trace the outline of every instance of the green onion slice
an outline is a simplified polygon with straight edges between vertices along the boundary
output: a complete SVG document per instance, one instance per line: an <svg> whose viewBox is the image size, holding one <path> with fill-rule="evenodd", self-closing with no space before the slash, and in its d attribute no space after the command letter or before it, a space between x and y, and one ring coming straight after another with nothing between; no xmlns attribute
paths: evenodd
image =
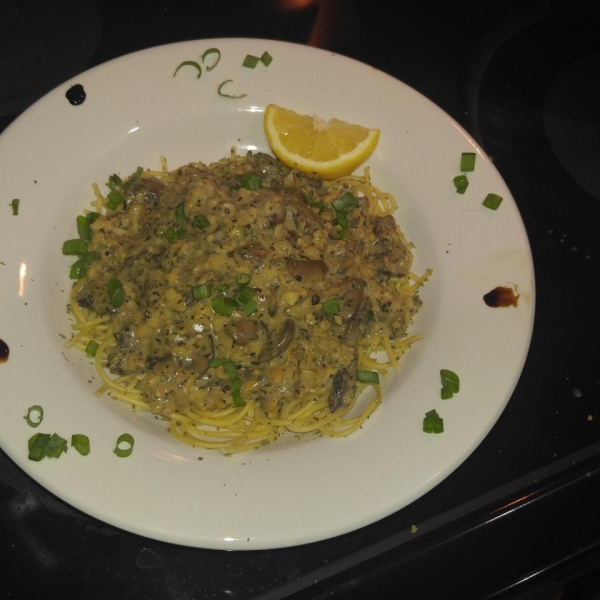
<svg viewBox="0 0 600 600"><path fill-rule="evenodd" d="M239 95L234 95L225 93L222 91L224 86L228 83L232 82L233 80L231 79L227 79L229 80L226 80L220 84L217 91L219 95L223 97L237 99L246 97L247 96L246 92Z"/></svg>
<svg viewBox="0 0 600 600"><path fill-rule="evenodd" d="M163 232L163 236L171 243L175 242L177 240L183 238L187 234L187 230L184 226L180 226L177 230L171 227L167 229L167 230Z"/></svg>
<svg viewBox="0 0 600 600"><path fill-rule="evenodd" d="M47 443L44 449L45 456L52 458L58 458L66 450L67 446L67 440L55 433L53 433Z"/></svg>
<svg viewBox="0 0 600 600"><path fill-rule="evenodd" d="M251 173L247 173L239 178L239 186L252 191L263 187L262 178L258 175Z"/></svg>
<svg viewBox="0 0 600 600"><path fill-rule="evenodd" d="M29 459L35 461L40 461L46 456L44 450L47 444L50 439L50 434L36 433L28 440L28 447L29 451L28 456Z"/></svg>
<svg viewBox="0 0 600 600"><path fill-rule="evenodd" d="M81 455L86 456L90 453L90 442L88 436L81 434L73 434L71 440L71 446L75 448Z"/></svg>
<svg viewBox="0 0 600 600"><path fill-rule="evenodd" d="M230 361L223 364L226 373L230 383L233 400L235 406L243 406L246 404L241 395L241 384L239 374L234 364Z"/></svg>
<svg viewBox="0 0 600 600"><path fill-rule="evenodd" d="M454 394L459 392L460 387L460 383L459 378L456 373L450 370L446 369L440 369L440 375L442 387L441 392L441 399L447 399L451 398Z"/></svg>
<svg viewBox="0 0 600 600"><path fill-rule="evenodd" d="M180 203L176 206L175 211L175 215L176 221L180 222L188 220L186 215L185 212L184 203Z"/></svg>
<svg viewBox="0 0 600 600"><path fill-rule="evenodd" d="M235 292L234 296L235 301L242 305L248 304L253 297L255 293L255 289L248 287L243 287Z"/></svg>
<svg viewBox="0 0 600 600"><path fill-rule="evenodd" d="M135 172L128 178L126 183L123 185L124 189L127 189L139 178L143 171L143 167L139 166L138 166Z"/></svg>
<svg viewBox="0 0 600 600"><path fill-rule="evenodd" d="M254 69L257 65L260 60L262 60L258 57L248 54L245 58L243 62L243 66L249 68Z"/></svg>
<svg viewBox="0 0 600 600"><path fill-rule="evenodd" d="M88 266L99 259L100 257L98 253L94 251L92 251L85 254L84 254L82 259L86 265L87 266Z"/></svg>
<svg viewBox="0 0 600 600"><path fill-rule="evenodd" d="M39 426L43 419L44 415L43 408L39 405L36 405L29 407L27 413L24 417L28 425L35 428Z"/></svg>
<svg viewBox="0 0 600 600"><path fill-rule="evenodd" d="M86 354L87 354L91 357L95 357L98 349L99 347L99 343L94 340L90 340L87 344L85 350Z"/></svg>
<svg viewBox="0 0 600 600"><path fill-rule="evenodd" d="M356 370L356 380L361 383L376 385L380 385L379 373L375 371L363 370Z"/></svg>
<svg viewBox="0 0 600 600"><path fill-rule="evenodd" d="M123 199L122 193L115 189L112 189L107 196L106 207L109 209L114 211L121 203Z"/></svg>
<svg viewBox="0 0 600 600"><path fill-rule="evenodd" d="M221 51L217 48L208 48L202 55L202 62L204 63L206 59L206 58L212 54L216 54L218 56L217 57L214 63L210 66L206 67L207 71L210 71L214 69L217 65L220 60L221 56Z"/></svg>
<svg viewBox="0 0 600 600"><path fill-rule="evenodd" d="M324 301L323 306L323 310L327 316L332 316L341 312L341 308L339 300L335 299Z"/></svg>
<svg viewBox="0 0 600 600"><path fill-rule="evenodd" d="M476 154L473 152L463 152L461 155L460 170L463 172L470 172L475 170L475 166Z"/></svg>
<svg viewBox="0 0 600 600"><path fill-rule="evenodd" d="M210 359L208 365L209 363L209 367L213 368L217 367L222 366L227 363L231 362L231 360L229 359L215 357L217 358Z"/></svg>
<svg viewBox="0 0 600 600"><path fill-rule="evenodd" d="M456 193L464 194L469 184L469 182L466 175L459 175L454 177L453 181L456 188Z"/></svg>
<svg viewBox="0 0 600 600"><path fill-rule="evenodd" d="M195 300L199 300L205 298L210 297L210 286L204 284L201 285L193 286L191 292L192 298Z"/></svg>
<svg viewBox="0 0 600 600"><path fill-rule="evenodd" d="M214 312L223 316L229 317L233 314L233 310L238 307L238 303L232 298L221 296L216 296L212 302L212 307Z"/></svg>
<svg viewBox="0 0 600 600"><path fill-rule="evenodd" d="M486 208L493 210L497 210L501 203L503 199L502 197L498 195L493 193L489 193L486 197L482 203Z"/></svg>
<svg viewBox="0 0 600 600"><path fill-rule="evenodd" d="M128 433L124 433L119 436L115 447L113 451L118 457L122 458L130 456L132 454L134 445L134 438Z"/></svg>
<svg viewBox="0 0 600 600"><path fill-rule="evenodd" d="M63 255L85 255L88 251L88 247L87 243L83 240L79 239L71 239L67 240L63 243L62 250Z"/></svg>
<svg viewBox="0 0 600 600"><path fill-rule="evenodd" d="M20 200L18 199L13 199L10 204L12 211L13 216L18 216L19 210L19 206Z"/></svg>
<svg viewBox="0 0 600 600"><path fill-rule="evenodd" d="M356 197L350 192L346 192L340 197L334 200L332 204L335 210L340 211L345 211L359 204Z"/></svg>
<svg viewBox="0 0 600 600"><path fill-rule="evenodd" d="M85 217L89 224L91 224L97 220L101 215L97 212L90 212L85 215Z"/></svg>
<svg viewBox="0 0 600 600"><path fill-rule="evenodd" d="M125 292L121 282L115 278L108 282L107 287L108 294L110 303L114 308L118 308L124 303L125 299Z"/></svg>
<svg viewBox="0 0 600 600"><path fill-rule="evenodd" d="M197 80L198 78L199 80L202 74L202 68L198 62L190 60L188 60L180 63L173 74L174 78L178 72L181 68L186 66L190 66L198 70Z"/></svg>
<svg viewBox="0 0 600 600"><path fill-rule="evenodd" d="M79 215L76 220L77 230L80 238L87 242L91 241L91 229L90 222L86 216Z"/></svg>
<svg viewBox="0 0 600 600"><path fill-rule="evenodd" d="M244 311L247 316L251 315L258 310L258 306L255 300L251 299L243 305Z"/></svg>
<svg viewBox="0 0 600 600"><path fill-rule="evenodd" d="M236 276L235 281L237 286L241 288L243 288L247 286L250 282L253 276L249 273L242 273L237 275Z"/></svg>
<svg viewBox="0 0 600 600"><path fill-rule="evenodd" d="M71 279L78 280L86 276L87 272L87 266L86 262L82 259L78 260L71 266L69 275Z"/></svg>
<svg viewBox="0 0 600 600"><path fill-rule="evenodd" d="M209 361L209 367L214 368L221 366L223 366L230 383L234 404L236 406L243 406L247 403L241 398L241 384L238 371L234 364L230 359L222 358L214 358Z"/></svg>
<svg viewBox="0 0 600 600"><path fill-rule="evenodd" d="M260 61L267 67L272 63L273 57L266 51L265 51L260 58Z"/></svg>
<svg viewBox="0 0 600 600"><path fill-rule="evenodd" d="M193 220L193 224L197 227L201 229L205 229L209 227L210 226L210 222L202 215L196 215Z"/></svg>
<svg viewBox="0 0 600 600"><path fill-rule="evenodd" d="M442 433L444 430L443 424L443 420L438 414L435 409L427 412L423 421L423 431L426 433Z"/></svg>

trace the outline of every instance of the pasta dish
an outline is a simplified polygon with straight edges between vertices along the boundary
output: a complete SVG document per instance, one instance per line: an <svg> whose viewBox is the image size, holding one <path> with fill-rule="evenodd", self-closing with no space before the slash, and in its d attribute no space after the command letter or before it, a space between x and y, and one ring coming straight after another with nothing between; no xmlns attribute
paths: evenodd
<svg viewBox="0 0 600 600"><path fill-rule="evenodd" d="M274 441L284 432L344 437L359 429L381 402L383 378L399 364L402 355L419 336L406 334L421 304L419 291L431 271L418 276L411 271L413 245L405 238L394 217L395 199L372 185L369 172L332 181L317 180L290 169L268 154L258 153L239 156L232 150L231 156L209 165L197 162L170 171L164 159L161 171L139 170L127 179L111 175L106 196L96 186L91 209L77 218L79 238L66 241L62 251L79 257L71 267L73 336L67 343L91 355L103 383L96 395L106 394L165 418L174 437L197 448L218 448L225 454L254 449Z"/></svg>

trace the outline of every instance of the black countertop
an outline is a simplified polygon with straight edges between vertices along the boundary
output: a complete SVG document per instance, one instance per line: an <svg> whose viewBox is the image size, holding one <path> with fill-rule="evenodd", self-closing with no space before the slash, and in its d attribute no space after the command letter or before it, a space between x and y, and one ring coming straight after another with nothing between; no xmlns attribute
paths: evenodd
<svg viewBox="0 0 600 600"><path fill-rule="evenodd" d="M41 95L84 70L121 55L170 42L213 37L256 37L308 44L341 53L379 68L421 92L462 125L493 159L517 202L531 243L536 275L536 317L529 356L514 394L494 428L473 454L441 484L402 510L374 524L330 540L284 550L229 552L181 547L136 536L90 518L51 495L21 471L0 451L0 547L2 551L0 596L7 598L117 599L282 598L545 598L586 599L600 590L600 332L596 293L600 269L600 43L593 11L599 2L507 1L493 3L400 3L393 12L389 3L378 0L316 0L197 3L147 0L143 5L83 0L44 5L12 0L0 9L0 131Z"/></svg>

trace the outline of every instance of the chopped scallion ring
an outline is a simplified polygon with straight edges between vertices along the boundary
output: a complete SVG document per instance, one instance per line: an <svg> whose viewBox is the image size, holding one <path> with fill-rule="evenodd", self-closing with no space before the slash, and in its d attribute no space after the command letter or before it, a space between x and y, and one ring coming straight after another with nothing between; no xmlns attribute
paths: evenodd
<svg viewBox="0 0 600 600"><path fill-rule="evenodd" d="M229 317L233 314L233 310L238 307L238 303L232 298L221 296L220 295L213 298L212 307L214 312L223 316Z"/></svg>
<svg viewBox="0 0 600 600"><path fill-rule="evenodd" d="M374 385L380 385L379 373L375 371L361 370L356 370L356 380L361 383L369 384Z"/></svg>
<svg viewBox="0 0 600 600"><path fill-rule="evenodd" d="M242 287L238 291L234 293L234 297L235 301L242 305L248 304L253 297L256 291L252 288L248 287L246 283L244 286L239 286Z"/></svg>
<svg viewBox="0 0 600 600"><path fill-rule="evenodd" d="M241 396L241 384L238 371L235 365L230 359L222 358L214 358L209 361L209 367L214 368L222 366L224 369L230 383L233 400L235 406L245 406L245 402Z"/></svg>
<svg viewBox="0 0 600 600"><path fill-rule="evenodd" d="M241 288L243 288L247 286L250 282L253 276L249 273L242 273L237 275L236 274L235 281L237 286Z"/></svg>
<svg viewBox="0 0 600 600"><path fill-rule="evenodd" d="M123 185L124 189L127 189L139 178L143 171L143 167L139 166L138 166L135 172L128 178L126 183Z"/></svg>
<svg viewBox="0 0 600 600"><path fill-rule="evenodd" d="M65 255L85 255L88 251L88 247L87 243L83 240L79 239L69 239L64 242L62 248L62 253Z"/></svg>
<svg viewBox="0 0 600 600"><path fill-rule="evenodd" d="M24 418L29 426L34 427L38 427L42 421L44 416L43 408L39 405L34 405L29 408Z"/></svg>
<svg viewBox="0 0 600 600"><path fill-rule="evenodd" d="M122 203L123 197L121 193L117 189L112 189L107 196L106 207L109 209L114 211Z"/></svg>
<svg viewBox="0 0 600 600"><path fill-rule="evenodd" d="M247 189L251 191L256 190L263 187L262 177L258 175L251 173L247 173L239 178L239 183L240 187Z"/></svg>
<svg viewBox="0 0 600 600"><path fill-rule="evenodd" d="M218 88L218 94L223 97L237 99L243 98L247 96L247 94L243 93L239 95L233 95L225 93L222 91L224 86L228 83L232 82L233 80L232 79L228 79L221 83Z"/></svg>
<svg viewBox="0 0 600 600"><path fill-rule="evenodd" d="M67 447L67 441L55 433L51 434L35 433L28 441L29 452L28 457L30 460L39 461L46 457L53 458L59 458L62 453L66 451Z"/></svg>
<svg viewBox="0 0 600 600"><path fill-rule="evenodd" d="M96 212L90 212L85 215L86 219L90 225L94 222L101 216L100 213Z"/></svg>
<svg viewBox="0 0 600 600"><path fill-rule="evenodd" d="M205 284L201 285L193 286L191 292L192 298L195 300L199 300L205 298L210 297L210 286Z"/></svg>
<svg viewBox="0 0 600 600"><path fill-rule="evenodd" d="M254 69L257 65L260 60L261 60L260 57L255 56L248 54L245 58L243 62L243 66L249 68Z"/></svg>
<svg viewBox="0 0 600 600"><path fill-rule="evenodd" d="M117 456L122 458L130 456L132 454L134 445L134 438L128 433L124 433L119 436L115 447L113 451Z"/></svg>
<svg viewBox="0 0 600 600"><path fill-rule="evenodd" d="M18 199L13 199L10 204L12 211L13 216L18 216L19 210L19 206L20 200Z"/></svg>
<svg viewBox="0 0 600 600"><path fill-rule="evenodd" d="M163 236L171 243L175 242L177 240L183 238L187 233L187 229L183 226L181 226L176 230L170 226L166 231L163 232Z"/></svg>
<svg viewBox="0 0 600 600"><path fill-rule="evenodd" d="M193 220L193 224L197 227L201 229L205 229L209 227L210 226L210 222L202 215L196 215Z"/></svg>
<svg viewBox="0 0 600 600"><path fill-rule="evenodd" d="M260 58L260 61L267 67L270 65L273 60L273 57L266 51L265 51Z"/></svg>
<svg viewBox="0 0 600 600"><path fill-rule="evenodd" d="M208 48L202 55L202 62L204 63L206 58L210 55L213 54L217 54L217 57L214 63L210 66L206 67L207 71L210 71L214 69L217 65L220 60L221 56L220 50L216 48Z"/></svg>
<svg viewBox="0 0 600 600"><path fill-rule="evenodd" d="M324 313L328 316L332 316L341 312L341 308L339 300L335 299L324 301L323 305L323 309Z"/></svg>
<svg viewBox="0 0 600 600"><path fill-rule="evenodd" d="M185 208L183 203L180 203L176 206L175 211L175 215L176 221L180 222L188 220L185 212Z"/></svg>
<svg viewBox="0 0 600 600"><path fill-rule="evenodd" d="M76 219L77 230L80 238L87 242L91 241L91 231L90 222L86 216L79 215Z"/></svg>
<svg viewBox="0 0 600 600"><path fill-rule="evenodd" d="M50 434L36 433L28 440L28 447L29 451L28 458L34 461L41 461L45 456L44 450L50 438Z"/></svg>
<svg viewBox="0 0 600 600"><path fill-rule="evenodd" d="M184 61L178 65L173 75L174 78L178 72L182 67L186 66L190 66L196 68L198 72L197 79L201 79L200 78L202 74L202 68L198 62L190 60L186 60L188 61Z"/></svg>
<svg viewBox="0 0 600 600"><path fill-rule="evenodd" d="M78 280L86 276L87 272L87 266L86 262L82 259L78 260L71 266L69 275L71 279Z"/></svg>
<svg viewBox="0 0 600 600"><path fill-rule="evenodd" d="M241 384L239 375L236 367L232 362L228 362L223 365L224 368L230 383L233 400L235 406L243 406L246 404L241 395Z"/></svg>
<svg viewBox="0 0 600 600"><path fill-rule="evenodd" d="M470 172L475 170L475 166L476 154L473 152L465 152L461 154L460 170L463 172Z"/></svg>
<svg viewBox="0 0 600 600"><path fill-rule="evenodd" d="M346 192L340 197L335 199L332 203L333 207L338 211L345 211L359 204L356 197L350 192Z"/></svg>
<svg viewBox="0 0 600 600"><path fill-rule="evenodd" d="M453 181L456 188L456 193L464 194L469 184L468 178L464 175L459 175L454 177Z"/></svg>
<svg viewBox="0 0 600 600"><path fill-rule="evenodd" d="M442 382L441 397L443 399L447 399L452 398L454 394L459 392L460 386L460 382L459 378L456 373L450 370L446 369L441 369L440 372L441 384Z"/></svg>
<svg viewBox="0 0 600 600"><path fill-rule="evenodd" d="M73 434L71 440L71 446L75 448L81 455L86 456L90 453L90 444L88 436L81 434Z"/></svg>
<svg viewBox="0 0 600 600"><path fill-rule="evenodd" d="M118 308L124 303L125 299L125 292L121 282L115 278L108 282L107 287L108 294L110 303L113 308Z"/></svg>
<svg viewBox="0 0 600 600"><path fill-rule="evenodd" d="M493 193L489 193L486 197L482 203L486 208L493 210L497 210L501 203L503 199L502 197L498 195Z"/></svg>
<svg viewBox="0 0 600 600"><path fill-rule="evenodd" d="M92 357L96 357L95 356L99 347L99 343L94 340L90 340L86 346L85 350L86 354L87 354Z"/></svg>
<svg viewBox="0 0 600 600"><path fill-rule="evenodd" d="M438 414L435 409L427 412L423 421L423 431L426 433L442 433L444 430L443 424L443 420Z"/></svg>

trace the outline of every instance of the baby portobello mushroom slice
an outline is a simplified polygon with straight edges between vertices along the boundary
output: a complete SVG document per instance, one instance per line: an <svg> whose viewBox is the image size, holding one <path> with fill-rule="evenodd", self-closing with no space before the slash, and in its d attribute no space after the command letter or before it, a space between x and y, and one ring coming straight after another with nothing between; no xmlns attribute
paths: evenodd
<svg viewBox="0 0 600 600"><path fill-rule="evenodd" d="M285 350L290 346L295 334L295 325L293 320L289 319L283 323L281 328L276 331L273 330L268 333L267 340L258 357L258 362L260 363L269 361L282 355Z"/></svg>
<svg viewBox="0 0 600 600"><path fill-rule="evenodd" d="M331 412L333 413L346 403L346 399L352 398L355 384L354 378L349 370L344 367L339 369L333 378L332 386L332 390L328 398L328 404Z"/></svg>
<svg viewBox="0 0 600 600"><path fill-rule="evenodd" d="M246 318L241 318L229 322L225 327L226 332L238 345L243 346L247 345L250 342L257 339L260 333L259 327L257 322Z"/></svg>
<svg viewBox="0 0 600 600"><path fill-rule="evenodd" d="M289 272L296 280L301 281L307 284L312 284L323 281L327 273L327 264L322 260L302 259L286 258L286 264Z"/></svg>

